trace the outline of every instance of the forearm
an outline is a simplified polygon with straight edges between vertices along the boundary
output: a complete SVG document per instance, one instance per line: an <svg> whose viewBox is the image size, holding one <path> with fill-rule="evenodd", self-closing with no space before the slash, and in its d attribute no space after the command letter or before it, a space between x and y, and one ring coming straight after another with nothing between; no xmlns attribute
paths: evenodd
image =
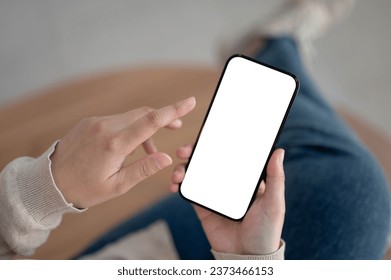
<svg viewBox="0 0 391 280"><path fill-rule="evenodd" d="M37 159L26 157L19 158L8 164L0 174L0 258L5 259L11 258L16 254L27 256L33 254L35 249L45 243L51 230L55 228L60 224L63 214L67 212L79 212L72 205L67 203L58 189L55 185L51 171L51 165L50 156L53 152L56 144L54 144L46 152Z"/></svg>

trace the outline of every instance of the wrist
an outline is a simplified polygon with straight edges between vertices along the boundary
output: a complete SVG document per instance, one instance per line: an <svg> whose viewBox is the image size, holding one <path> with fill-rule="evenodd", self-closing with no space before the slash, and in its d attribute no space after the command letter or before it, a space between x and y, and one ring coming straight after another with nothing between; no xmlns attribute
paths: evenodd
<svg viewBox="0 0 391 280"><path fill-rule="evenodd" d="M54 152L57 141L43 154L38 158L24 166L23 170L18 175L18 181L20 196L27 210L34 220L46 224L58 223L58 219L63 213L70 212L80 212L72 206L74 205L67 202L62 194L56 186L54 182L51 170L51 164L50 155Z"/></svg>
<svg viewBox="0 0 391 280"><path fill-rule="evenodd" d="M50 164L49 166L52 179L52 183L56 189L61 195L63 199L67 204L71 204L75 208L79 209L83 209L86 207L81 207L77 200L78 196L72 193L72 189L68 188L67 189L67 185L75 185L70 183L66 181L67 176L62 176L61 171L64 168L59 168L59 163L58 165L59 160L58 155L59 157L59 151L61 143L62 142L58 141L54 144L54 148L48 157Z"/></svg>

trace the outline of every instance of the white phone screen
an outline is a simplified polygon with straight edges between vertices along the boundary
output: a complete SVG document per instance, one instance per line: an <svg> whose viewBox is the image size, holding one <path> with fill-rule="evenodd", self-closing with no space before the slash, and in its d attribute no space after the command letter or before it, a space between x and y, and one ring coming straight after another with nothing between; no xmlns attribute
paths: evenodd
<svg viewBox="0 0 391 280"><path fill-rule="evenodd" d="M298 89L298 81L293 75L274 69L245 57L237 55L229 59L219 83L188 165L184 179L180 187L180 192L183 197L195 203L235 220L242 219L249 207L255 192L275 143L277 137Z"/></svg>

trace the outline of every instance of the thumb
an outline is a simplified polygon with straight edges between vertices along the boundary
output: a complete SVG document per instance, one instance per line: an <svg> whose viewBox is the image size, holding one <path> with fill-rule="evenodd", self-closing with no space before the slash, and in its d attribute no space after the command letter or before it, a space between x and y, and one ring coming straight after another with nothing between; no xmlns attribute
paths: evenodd
<svg viewBox="0 0 391 280"><path fill-rule="evenodd" d="M145 179L153 175L159 171L172 164L172 160L170 156L166 154L161 152L150 154L143 158L123 168L117 173L116 177L116 186L118 193L118 195L126 192L134 186Z"/></svg>
<svg viewBox="0 0 391 280"><path fill-rule="evenodd" d="M276 149L273 153L269 161L266 172L266 183L264 195L265 199L270 200L273 204L278 205L283 205L284 203L285 182L285 178L283 166L283 163L285 151L282 149Z"/></svg>

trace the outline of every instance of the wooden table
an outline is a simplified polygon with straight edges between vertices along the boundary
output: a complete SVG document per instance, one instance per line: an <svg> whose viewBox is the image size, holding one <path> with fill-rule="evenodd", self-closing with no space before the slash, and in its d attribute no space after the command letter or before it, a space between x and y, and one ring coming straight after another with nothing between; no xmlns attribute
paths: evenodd
<svg viewBox="0 0 391 280"><path fill-rule="evenodd" d="M125 69L88 77L75 81L71 81L50 89L35 94L29 98L0 109L0 170L12 159L21 156L37 156L46 150L55 140L60 138L82 118L97 115L104 115L122 112L145 105L158 108L189 96L195 96L197 100L197 107L192 113L184 118L184 127L178 131L161 131L153 138L160 149L167 152L175 158L175 149L180 145L193 142L196 136L220 75L220 70L198 67L158 67L149 68ZM108 229L168 193L167 188L170 181L170 167L141 183L125 195L90 209L86 213L65 215L62 224L51 234L47 243L37 250L33 258L40 259L60 259L69 258ZM352 115L344 113L345 117L373 149L387 170L391 170L391 159L385 151L390 151L390 142L382 134L375 131ZM134 156L142 156L142 151L138 151Z"/></svg>

